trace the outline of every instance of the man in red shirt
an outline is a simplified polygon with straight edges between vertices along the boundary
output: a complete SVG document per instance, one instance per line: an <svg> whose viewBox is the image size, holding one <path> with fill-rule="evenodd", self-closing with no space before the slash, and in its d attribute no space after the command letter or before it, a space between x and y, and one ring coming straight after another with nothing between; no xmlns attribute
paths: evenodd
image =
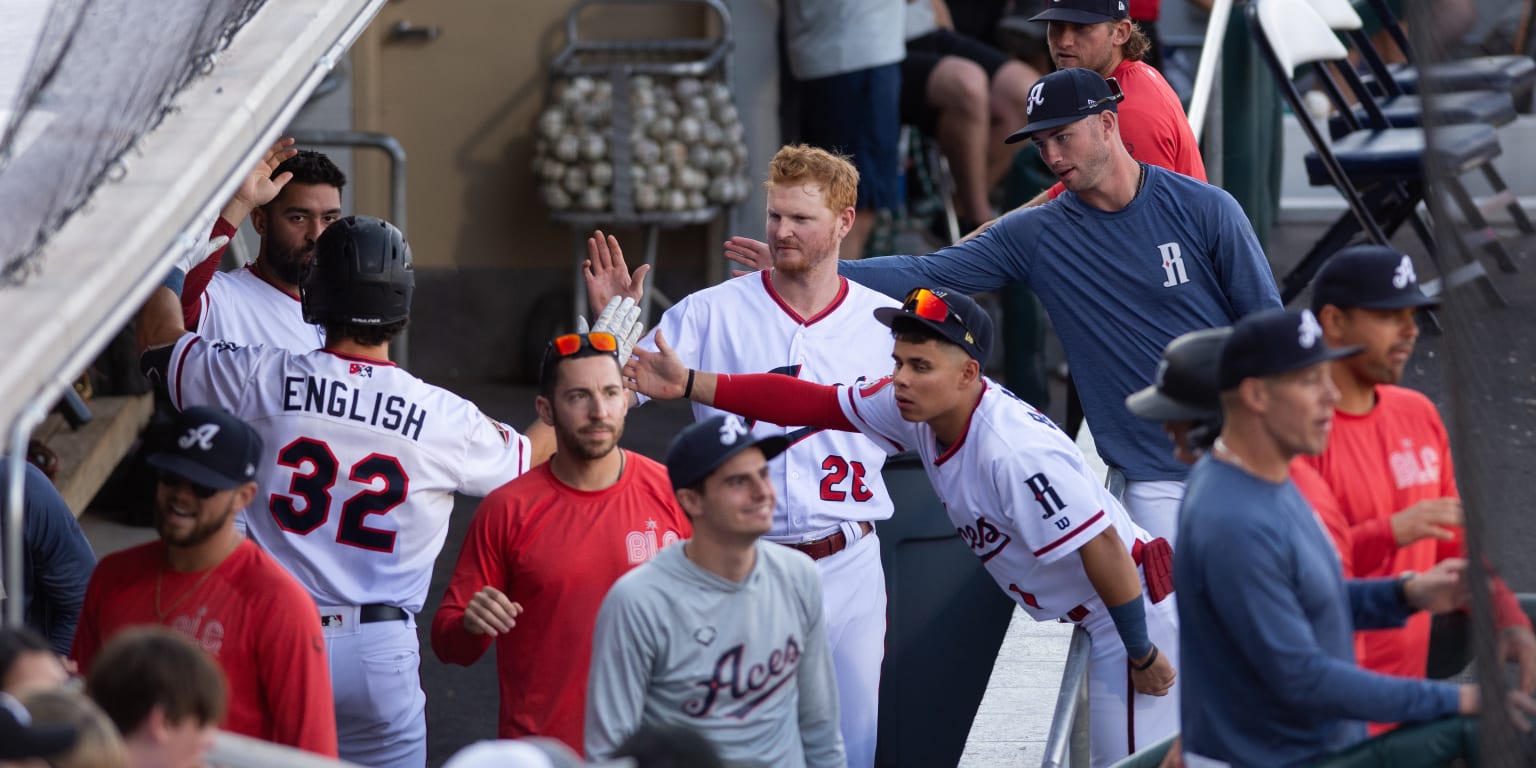
<svg viewBox="0 0 1536 768"><path fill-rule="evenodd" d="M173 442L148 460L161 471L156 496L156 525L161 539L104 557L91 577L71 653L83 673L89 673L104 644L120 631L135 625L165 625L188 637L218 662L228 680L228 717L225 727L233 732L333 757L337 756L337 739L328 661L316 606L310 596L279 564L234 528L235 512L250 503L256 493L255 474L262 441L252 427L222 409L192 406L177 416Z"/></svg>
<svg viewBox="0 0 1536 768"><path fill-rule="evenodd" d="M502 739L538 735L557 738L576 751L583 750L588 673L597 611L609 588L628 570L654 557L663 547L691 535L691 525L676 501L664 466L618 446L629 404L629 393L624 389L615 338L606 332L560 336L548 346L541 368L541 392L535 404L543 422L554 427L557 450L551 461L504 485L485 498L472 521L447 590L432 625L431 645L442 662L473 665L495 640L501 701L498 734Z"/></svg>
<svg viewBox="0 0 1536 768"><path fill-rule="evenodd" d="M1362 346L1362 354L1334 362L1329 372L1340 394L1327 447L1320 455L1301 458L1321 475L1326 487L1304 490L1335 539L1348 578L1378 578L1428 570L1444 558L1463 557L1462 514L1446 429L1434 404L1419 392L1397 386L1418 338L1415 310L1438 303L1420 292L1410 257L1388 247L1365 244L1340 251L1320 270L1313 283L1313 307L1329 346ZM1357 655L1362 668L1405 677L1425 677L1430 633L1430 616L1416 614L1403 629L1358 632ZM1536 691L1536 635L1514 596L1501 581L1495 581L1494 604L1501 656L1520 662L1522 690Z"/></svg>

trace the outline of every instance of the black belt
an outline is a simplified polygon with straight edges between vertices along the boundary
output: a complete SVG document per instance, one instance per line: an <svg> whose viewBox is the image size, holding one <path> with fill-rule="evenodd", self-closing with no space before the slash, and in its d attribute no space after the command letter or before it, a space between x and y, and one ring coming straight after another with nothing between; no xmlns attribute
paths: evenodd
<svg viewBox="0 0 1536 768"><path fill-rule="evenodd" d="M359 606L358 621L362 624L392 621L407 621L410 615L400 607L381 604L367 604ZM321 615L322 626L331 626L334 619L339 620L340 616Z"/></svg>

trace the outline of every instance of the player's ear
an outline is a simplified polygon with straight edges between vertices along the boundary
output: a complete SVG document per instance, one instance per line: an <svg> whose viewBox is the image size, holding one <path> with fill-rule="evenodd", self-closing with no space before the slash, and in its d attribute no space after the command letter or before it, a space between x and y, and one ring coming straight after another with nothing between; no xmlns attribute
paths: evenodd
<svg viewBox="0 0 1536 768"><path fill-rule="evenodd" d="M254 230L258 235L263 237L267 234L268 220L266 206L259 206L251 210L250 215L250 219ZM231 224L238 226L240 222L231 222Z"/></svg>
<svg viewBox="0 0 1536 768"><path fill-rule="evenodd" d="M235 501L241 509L248 507L256 495L257 487L255 482L248 482L237 488L235 495Z"/></svg>
<svg viewBox="0 0 1536 768"><path fill-rule="evenodd" d="M1238 396L1240 401L1245 408L1256 413L1262 413L1267 410L1270 380L1250 377L1242 381L1238 387Z"/></svg>
<svg viewBox="0 0 1536 768"><path fill-rule="evenodd" d="M854 207L850 206L843 209L838 215L837 236L839 240L847 236L851 230L856 216L856 212Z"/></svg>
<svg viewBox="0 0 1536 768"><path fill-rule="evenodd" d="M683 510L690 521L694 519L702 504L702 497L699 491L693 488L681 488L676 490L675 494L679 505Z"/></svg>
<svg viewBox="0 0 1536 768"><path fill-rule="evenodd" d="M1111 31L1110 38L1111 44L1117 46L1123 45L1131 39L1133 28L1133 22L1128 19L1122 19L1108 22L1114 26Z"/></svg>
<svg viewBox="0 0 1536 768"><path fill-rule="evenodd" d="M1346 311L1335 305L1326 304L1318 312L1316 316L1325 338L1331 345L1338 346L1338 340L1344 338L1348 323L1348 316Z"/></svg>
<svg viewBox="0 0 1536 768"><path fill-rule="evenodd" d="M547 398L540 394L535 401L535 406L541 421L548 426L554 426L553 409L552 402Z"/></svg>

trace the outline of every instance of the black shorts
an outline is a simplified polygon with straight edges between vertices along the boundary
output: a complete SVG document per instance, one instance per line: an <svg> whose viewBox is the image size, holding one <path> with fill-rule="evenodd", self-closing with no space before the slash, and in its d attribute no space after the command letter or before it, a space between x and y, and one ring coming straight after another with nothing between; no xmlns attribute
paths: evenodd
<svg viewBox="0 0 1536 768"><path fill-rule="evenodd" d="M907 54L901 65L901 79L900 114L902 123L914 125L930 136L935 131L937 112L927 104L926 88L929 78L941 59L947 56L955 56L975 62L983 68L990 82L1001 67L1010 60L1008 53L949 29L938 29L906 42Z"/></svg>

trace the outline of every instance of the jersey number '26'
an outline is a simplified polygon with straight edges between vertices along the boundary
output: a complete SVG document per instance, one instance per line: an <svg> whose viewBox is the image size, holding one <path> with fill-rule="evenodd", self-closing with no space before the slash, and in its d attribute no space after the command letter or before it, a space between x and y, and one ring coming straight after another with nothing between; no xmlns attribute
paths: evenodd
<svg viewBox="0 0 1536 768"><path fill-rule="evenodd" d="M274 518L283 530L305 536L325 524L330 515L331 489L336 481L340 465L327 444L310 438L298 438L278 453L278 464L295 470L290 482L289 495L272 494L270 508ZM336 539L340 543L374 551L393 552L396 532L367 527L363 522L368 515L385 514L404 501L408 487L408 479L397 458L375 453L354 464L348 475L351 480L370 486L382 478L384 486L378 490L363 490L341 505L341 516ZM293 497L303 498L303 510L296 508ZM303 472L306 463L310 471Z"/></svg>
<svg viewBox="0 0 1536 768"><path fill-rule="evenodd" d="M840 502L846 500L850 494L856 502L866 502L874 496L864 483L865 467L860 461L848 462L842 457L837 455L829 455L822 463L822 469L829 473L823 477L820 486L820 496L823 500ZM850 489L846 492L838 487L851 473L852 477Z"/></svg>

